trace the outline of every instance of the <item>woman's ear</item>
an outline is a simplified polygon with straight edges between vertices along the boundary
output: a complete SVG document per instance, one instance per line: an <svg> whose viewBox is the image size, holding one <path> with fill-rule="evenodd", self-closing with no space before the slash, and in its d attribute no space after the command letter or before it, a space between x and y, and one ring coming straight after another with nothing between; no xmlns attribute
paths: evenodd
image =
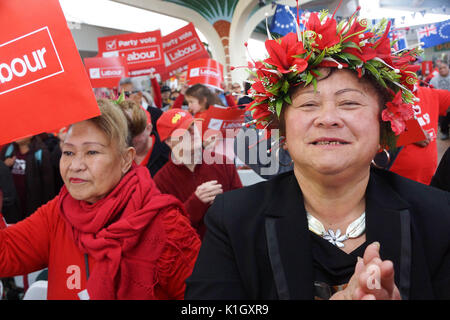
<svg viewBox="0 0 450 320"><path fill-rule="evenodd" d="M136 154L136 150L132 147L128 147L124 153L123 155L122 166L122 173L125 174L128 172L131 167L132 164Z"/></svg>

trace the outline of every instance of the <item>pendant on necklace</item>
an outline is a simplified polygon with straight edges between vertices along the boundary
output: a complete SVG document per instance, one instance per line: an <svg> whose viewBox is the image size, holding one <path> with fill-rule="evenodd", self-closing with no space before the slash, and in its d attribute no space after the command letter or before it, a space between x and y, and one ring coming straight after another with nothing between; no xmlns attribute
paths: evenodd
<svg viewBox="0 0 450 320"><path fill-rule="evenodd" d="M348 239L348 236L345 234L341 235L341 233L340 229L337 229L335 234L334 231L330 229L327 230L329 231L325 231L322 236L325 240L327 240L332 244L336 246L341 248L345 246L343 242L344 241Z"/></svg>

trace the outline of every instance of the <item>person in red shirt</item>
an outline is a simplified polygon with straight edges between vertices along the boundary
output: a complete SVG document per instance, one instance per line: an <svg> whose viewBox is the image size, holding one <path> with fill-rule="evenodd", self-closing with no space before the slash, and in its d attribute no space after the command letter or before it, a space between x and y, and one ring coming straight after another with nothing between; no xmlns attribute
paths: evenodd
<svg viewBox="0 0 450 320"><path fill-rule="evenodd" d="M163 168L155 175L154 179L161 192L174 195L184 203L192 224L202 239L206 230L203 220L204 215L218 194L243 187L234 164L221 156L220 161L209 164L202 160L202 141L195 120L186 110L172 109L165 112L157 122L157 129L161 138L169 147L172 151L171 158Z"/></svg>
<svg viewBox="0 0 450 320"><path fill-rule="evenodd" d="M152 178L160 168L168 161L170 150L167 145L162 143L156 130L153 130L153 126L151 121L150 114L132 100L124 100L118 104L127 119L131 142L136 151L136 155L134 161L137 165L141 165L147 167Z"/></svg>
<svg viewBox="0 0 450 320"><path fill-rule="evenodd" d="M445 115L450 105L450 91L446 90L441 90L423 87L418 87L415 93L420 100L413 107L417 120L428 137L427 140L404 146L398 154L389 170L402 176L429 185L438 165L438 155L436 138L438 131L438 119L439 115Z"/></svg>
<svg viewBox="0 0 450 320"><path fill-rule="evenodd" d="M0 278L28 273L48 267L48 299L98 299L102 300L119 299L183 299L185 280L191 273L199 250L200 240L190 224L182 203L171 195L161 194L145 167L133 165L135 150L127 144L127 122L121 110L109 100L97 100L102 114L97 117L71 125L62 145L60 169L64 184L59 194L22 222L0 231Z"/></svg>

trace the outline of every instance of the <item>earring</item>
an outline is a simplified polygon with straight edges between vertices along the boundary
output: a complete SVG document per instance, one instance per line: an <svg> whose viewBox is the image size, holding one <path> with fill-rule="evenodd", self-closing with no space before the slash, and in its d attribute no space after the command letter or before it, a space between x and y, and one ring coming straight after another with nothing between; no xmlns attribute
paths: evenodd
<svg viewBox="0 0 450 320"><path fill-rule="evenodd" d="M287 164L280 161L280 158L279 153L281 148L285 149L287 152L287 148L282 148L284 147L282 146L286 147L287 143L285 139L277 149L276 154L276 158L282 167L283 166L291 166L294 162L294 161L291 157L291 161L288 163ZM289 157L291 156L288 153Z"/></svg>
<svg viewBox="0 0 450 320"><path fill-rule="evenodd" d="M381 169L387 169L385 168L389 165L390 161L390 155L388 151L384 148L383 148L382 152L384 152L386 156L387 160L386 158L386 164L385 166L381 166L376 163L374 159L371 162L374 167Z"/></svg>

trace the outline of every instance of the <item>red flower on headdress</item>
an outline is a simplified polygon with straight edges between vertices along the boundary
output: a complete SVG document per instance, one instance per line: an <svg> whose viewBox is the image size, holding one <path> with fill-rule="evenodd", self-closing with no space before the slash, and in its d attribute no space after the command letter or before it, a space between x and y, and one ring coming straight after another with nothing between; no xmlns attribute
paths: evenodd
<svg viewBox="0 0 450 320"><path fill-rule="evenodd" d="M373 46L376 52L376 56L383 60L388 64L392 66L393 62L392 63L391 51L390 40L388 37L389 32L391 24L391 21L389 21L386 28L384 33L381 37L381 38L376 41Z"/></svg>
<svg viewBox="0 0 450 320"><path fill-rule="evenodd" d="M357 57L365 63L370 60L376 57L377 56L376 52L368 42L365 46L361 47L361 51L355 48L349 47L345 48L342 52L349 53Z"/></svg>
<svg viewBox="0 0 450 320"><path fill-rule="evenodd" d="M393 132L397 135L401 134L406 128L406 120L410 119L414 116L414 112L411 105L404 103L402 99L402 93L403 92L399 91L391 102L388 102L386 105L387 108L383 110L382 115L382 121L390 121Z"/></svg>
<svg viewBox="0 0 450 320"><path fill-rule="evenodd" d="M322 50L325 48L329 48L335 45L340 42L340 35L337 34L337 23L334 18L328 19L322 24L319 18L317 13L311 13L309 18L306 24L306 30L310 30L316 33L315 43L315 47L320 50Z"/></svg>
<svg viewBox="0 0 450 320"><path fill-rule="evenodd" d="M266 40L265 45L266 48L270 57L264 61L276 67L279 72L284 73L282 74L291 72L290 68L295 65L297 66L296 69L300 72L304 71L308 65L306 59L297 58L293 57L302 54L306 52L303 46L303 43L298 41L296 33L289 33L283 37L279 40Z"/></svg>
<svg viewBox="0 0 450 320"><path fill-rule="evenodd" d="M260 102L265 100L273 96L273 94L267 91L266 88L262 82L263 81L255 81L257 82L253 83L251 87L254 91L254 95L253 99L257 102Z"/></svg>

